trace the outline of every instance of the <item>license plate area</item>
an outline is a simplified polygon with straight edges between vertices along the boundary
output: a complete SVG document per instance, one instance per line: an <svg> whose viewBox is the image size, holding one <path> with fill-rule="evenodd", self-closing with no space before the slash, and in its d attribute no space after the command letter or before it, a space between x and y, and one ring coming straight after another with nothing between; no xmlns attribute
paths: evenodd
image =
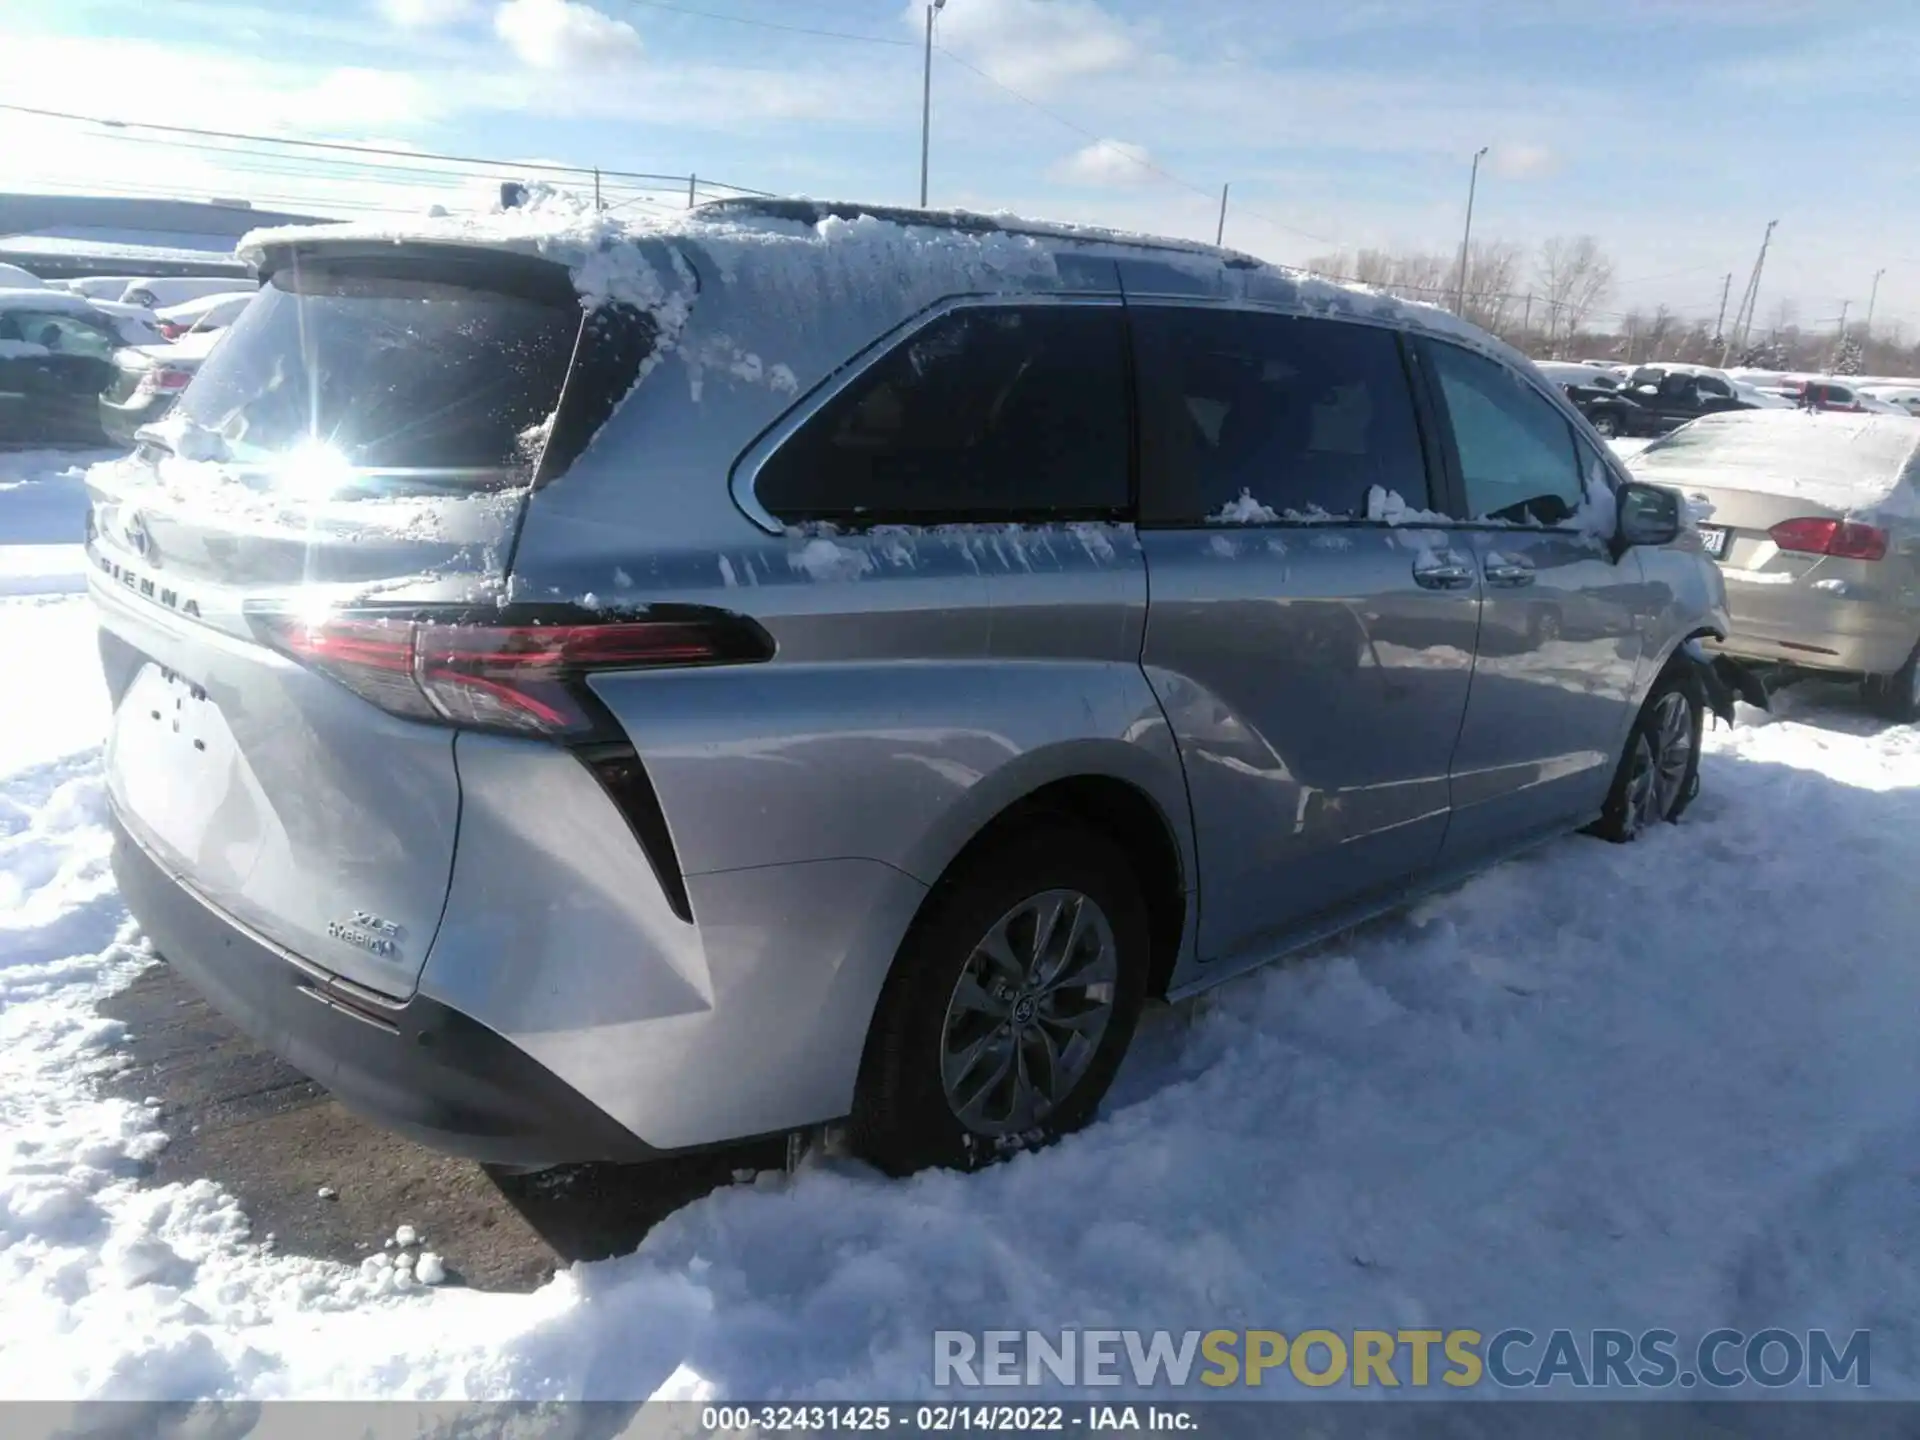
<svg viewBox="0 0 1920 1440"><path fill-rule="evenodd" d="M116 714L109 754L110 780L117 799L144 830L176 856L204 868L199 877L211 889L222 890L244 876L251 867L262 832L262 814L220 707L198 682L152 660L137 673Z"/></svg>
<svg viewBox="0 0 1920 1440"><path fill-rule="evenodd" d="M1725 527L1701 525L1698 528L1703 550L1710 556L1717 559L1724 558L1729 538L1729 530Z"/></svg>

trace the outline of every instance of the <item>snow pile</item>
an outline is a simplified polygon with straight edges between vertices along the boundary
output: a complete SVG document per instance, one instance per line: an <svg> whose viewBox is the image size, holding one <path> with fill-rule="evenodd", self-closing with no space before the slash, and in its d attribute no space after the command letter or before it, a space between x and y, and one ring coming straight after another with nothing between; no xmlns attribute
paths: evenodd
<svg viewBox="0 0 1920 1440"><path fill-rule="evenodd" d="M1380 522L1395 526L1412 524L1418 525L1451 524L1451 519L1440 512L1418 509L1409 505L1397 492L1376 485L1369 488L1365 514L1369 521Z"/></svg>

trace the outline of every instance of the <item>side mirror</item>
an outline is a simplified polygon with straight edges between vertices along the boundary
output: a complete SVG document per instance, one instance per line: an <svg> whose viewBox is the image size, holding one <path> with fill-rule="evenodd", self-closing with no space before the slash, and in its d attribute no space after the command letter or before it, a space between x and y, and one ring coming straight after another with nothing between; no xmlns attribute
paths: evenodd
<svg viewBox="0 0 1920 1440"><path fill-rule="evenodd" d="M1636 546L1662 546L1675 541L1682 528L1682 500L1677 492L1658 486L1637 482L1627 482L1617 491L1617 514L1615 548L1619 553Z"/></svg>

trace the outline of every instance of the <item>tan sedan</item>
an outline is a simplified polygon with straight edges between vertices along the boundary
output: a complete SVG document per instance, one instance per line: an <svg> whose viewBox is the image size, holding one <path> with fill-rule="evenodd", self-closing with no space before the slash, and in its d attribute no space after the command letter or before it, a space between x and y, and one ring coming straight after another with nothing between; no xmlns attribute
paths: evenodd
<svg viewBox="0 0 1920 1440"><path fill-rule="evenodd" d="M1703 417L1650 446L1629 462L1637 478L1677 489L1689 500L1703 550L1721 563L1733 631L1717 649L1736 658L1861 677L1867 696L1901 722L1920 719L1920 419L1906 416L1754 411Z"/></svg>

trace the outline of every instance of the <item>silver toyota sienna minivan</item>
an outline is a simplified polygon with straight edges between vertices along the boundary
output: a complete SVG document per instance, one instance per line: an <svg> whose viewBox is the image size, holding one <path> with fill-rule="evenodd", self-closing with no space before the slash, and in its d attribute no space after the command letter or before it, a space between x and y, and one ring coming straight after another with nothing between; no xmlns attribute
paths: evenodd
<svg viewBox="0 0 1920 1440"><path fill-rule="evenodd" d="M263 233L247 243L265 284L166 422L89 479L91 586L114 711L108 761L121 891L158 952L250 1033L358 1109L430 1144L507 1165L629 1159L844 1120L857 1148L889 1171L986 1160L1086 1123L1116 1072L1148 997L1181 997L1443 885L1539 839L1585 826L1618 840L1677 815L1694 793L1705 690L1696 638L1726 634L1723 587L1673 492L1632 482L1560 394L1515 353L1439 311L1318 282L1209 246L955 214L756 200L705 206L670 224L624 227L589 213Z"/></svg>

